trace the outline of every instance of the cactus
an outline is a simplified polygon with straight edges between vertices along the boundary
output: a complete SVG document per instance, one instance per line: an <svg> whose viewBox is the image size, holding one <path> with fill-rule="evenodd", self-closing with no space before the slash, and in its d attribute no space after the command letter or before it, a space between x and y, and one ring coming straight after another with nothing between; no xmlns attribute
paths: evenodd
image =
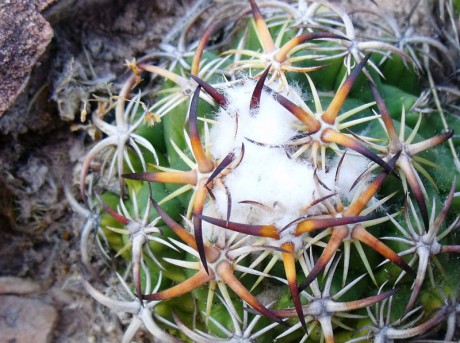
<svg viewBox="0 0 460 343"><path fill-rule="evenodd" d="M458 205L459 142L453 131L460 128L459 119L442 100L445 89L436 85L432 75L435 62L448 69L454 62L447 47L438 40L409 32L403 34L393 18L376 12L365 12L381 19L371 40L359 35L351 17L339 4L323 2L219 2L199 40L186 45L188 31L198 20L193 17L178 39L177 54L154 53L126 64L132 72L118 95L100 104L91 121L105 136L87 152L80 175L80 194L87 207L71 202L87 220L82 231L81 257L90 277L84 287L98 301L114 310L133 314L122 342L130 342L142 326L159 342L256 342L365 341L386 342L430 335L430 339L449 341L460 338L455 320L459 310L458 298L460 241L456 232L460 219ZM116 261L114 292L104 291L96 281L100 276L93 262L96 258ZM102 161L100 170L91 170L93 161ZM103 115L114 110L115 120ZM444 4L453 13L451 2Z"/></svg>

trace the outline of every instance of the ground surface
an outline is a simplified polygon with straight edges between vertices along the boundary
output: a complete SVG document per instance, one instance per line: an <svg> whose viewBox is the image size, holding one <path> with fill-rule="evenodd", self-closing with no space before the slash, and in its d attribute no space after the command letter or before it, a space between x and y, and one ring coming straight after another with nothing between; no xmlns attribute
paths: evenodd
<svg viewBox="0 0 460 343"><path fill-rule="evenodd" d="M122 334L122 325L118 318L93 302L83 289L78 243L82 220L73 216L65 197L63 188L88 143L82 131L72 131L73 126L79 124L80 112L91 93L117 89L125 71L124 61L153 49L164 39L176 16L181 16L192 7L192 1L58 1L31 1L0 1L0 44L2 55L0 98L0 112L10 107L0 119L0 305L0 342L31 342L30 337L36 334L34 342L116 342ZM36 317L44 317L43 322L35 321ZM93 104L87 104L88 112Z"/></svg>
<svg viewBox="0 0 460 343"><path fill-rule="evenodd" d="M90 101L92 93L115 91L126 74L124 60L147 53L172 35L171 27L178 27L175 18L180 18L193 9L194 0L133 1L113 0L26 0L20 1L4 0L0 5L0 48L3 64L0 68L0 114L6 111L0 119L0 305L0 342L28 342L31 333L41 332L40 342L115 342L121 337L123 326L119 318L94 302L84 291L81 281L83 277L79 261L78 238L82 220L73 216L65 197L63 184L72 180L72 172L86 150L90 140L83 130L78 130L80 114L85 107L88 113L95 108ZM375 1L392 9L397 5L403 15L409 12L413 1ZM368 6L372 2L355 0L351 2ZM48 318L43 322L35 322L36 317ZM37 312L23 311L30 308Z"/></svg>

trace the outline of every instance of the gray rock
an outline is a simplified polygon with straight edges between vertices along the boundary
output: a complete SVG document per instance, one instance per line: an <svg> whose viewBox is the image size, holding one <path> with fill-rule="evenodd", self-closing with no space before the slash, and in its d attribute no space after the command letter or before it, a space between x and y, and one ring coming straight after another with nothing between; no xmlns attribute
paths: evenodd
<svg viewBox="0 0 460 343"><path fill-rule="evenodd" d="M0 61L2 61L0 68L0 117L14 102L26 85L33 67L44 52L52 37L53 33L50 25L36 10L36 6L32 3L25 1L11 2L9 1L0 6Z"/></svg>
<svg viewBox="0 0 460 343"><path fill-rule="evenodd" d="M31 299L14 296L0 296L0 343L26 343L30 342L39 343L46 343L51 341L53 329L56 324L58 316L55 308L35 299Z"/></svg>
<svg viewBox="0 0 460 343"><path fill-rule="evenodd" d="M4 277L0 277L0 294L25 294L36 293L41 291L41 287L39 283L33 281L33 280L16 277L6 276Z"/></svg>

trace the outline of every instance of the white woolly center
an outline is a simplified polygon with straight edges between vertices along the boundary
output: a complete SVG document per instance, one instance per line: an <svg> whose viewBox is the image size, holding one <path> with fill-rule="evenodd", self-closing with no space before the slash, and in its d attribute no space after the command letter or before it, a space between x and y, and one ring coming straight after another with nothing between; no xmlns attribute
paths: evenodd
<svg viewBox="0 0 460 343"><path fill-rule="evenodd" d="M231 221L248 224L274 224L281 230L289 223L304 214L302 210L318 197L317 187L314 177L315 168L308 162L301 159L290 159L284 148L276 147L288 143L291 138L298 134L295 128L299 124L298 120L269 94L264 91L261 97L260 107L253 111L249 110L251 98L255 87L255 81L247 80L244 84L226 89L225 94L229 104L227 109L220 109L216 116L216 123L211 130L211 153L214 160L221 161L230 151L240 155L242 143L245 147L245 153L241 163L226 176L224 181L232 201ZM350 199L349 187L367 165L367 159L349 152L343 161L337 184L335 184L335 174L339 158L329 161L326 175L320 169L316 171L318 178L332 190L339 191L345 199ZM228 200L224 188L217 188L212 190L216 198L215 207L221 218L226 218ZM301 244L301 238L292 237L292 228L287 230L289 238L283 232L282 241L292 240L295 245ZM297 101L287 94L283 94L294 102ZM214 212L206 208L204 212Z"/></svg>

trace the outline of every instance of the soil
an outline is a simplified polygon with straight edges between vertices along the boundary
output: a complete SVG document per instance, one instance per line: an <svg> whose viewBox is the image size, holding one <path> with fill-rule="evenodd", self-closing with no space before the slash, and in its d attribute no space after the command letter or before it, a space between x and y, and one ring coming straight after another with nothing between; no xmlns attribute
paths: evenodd
<svg viewBox="0 0 460 343"><path fill-rule="evenodd" d="M45 341L60 342L114 342L119 340L123 332L122 320L105 308L96 304L86 293L81 282L83 278L79 252L79 233L84 221L72 213L64 193L64 183L71 183L74 167L79 162L91 140L84 130L77 130L81 125L80 114L85 105L90 114L94 105L89 100L92 94L116 92L127 73L125 61L157 48L158 43L167 39L175 25L180 28L177 19L194 9L193 1L175 1L69 0L41 1L25 0L0 3L0 23L4 18L0 39L3 62L10 61L8 65L3 64L0 71L3 86L0 90L3 108L10 107L0 118L0 297L15 294L32 301L38 300L53 307L58 314ZM17 27L7 27L6 20L12 18L10 23L19 22ZM6 338L0 332L0 342L6 342ZM16 342L24 342L21 336L16 336ZM49 28L48 36L43 34ZM142 334L137 341L143 341Z"/></svg>
<svg viewBox="0 0 460 343"><path fill-rule="evenodd" d="M11 81L11 89L0 88L0 97L6 113L0 108L0 294L15 294L25 299L38 300L53 307L58 314L48 339L53 342L117 342L123 333L124 323L117 315L97 304L87 295L82 285L83 276L79 253L79 233L84 220L72 214L64 193L64 183L70 183L81 159L92 140L80 118L81 111L91 112L96 105L90 101L92 94L115 93L127 74L125 61L156 49L159 43L166 41L182 29L182 19L198 8L194 0L132 0L4 0L0 5L0 23L7 15L22 16L25 27L35 19L39 30L14 36L11 41L0 41L0 48L16 46L21 41L21 55L0 68L0 83L6 85L5 80ZM379 4L398 8L400 16L406 16L411 10L408 1L375 1ZM353 4L370 6L371 0L352 0ZM137 341L149 341L140 332ZM14 32L23 32L20 26ZM201 0L201 5L211 2Z"/></svg>

